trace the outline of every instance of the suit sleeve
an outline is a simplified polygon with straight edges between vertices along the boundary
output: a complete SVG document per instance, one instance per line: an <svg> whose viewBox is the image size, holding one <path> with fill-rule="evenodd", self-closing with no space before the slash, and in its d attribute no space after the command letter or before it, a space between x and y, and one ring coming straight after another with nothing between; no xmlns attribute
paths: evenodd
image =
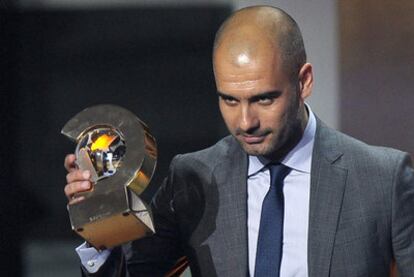
<svg viewBox="0 0 414 277"><path fill-rule="evenodd" d="M399 164L396 171L392 199L392 246L400 277L405 277L414 276L414 172L410 158L407 154Z"/></svg>
<svg viewBox="0 0 414 277"><path fill-rule="evenodd" d="M174 182L176 181L175 172L175 163L178 158L176 156L171 163L168 177L164 181L151 202L151 209L153 216L156 233L152 236L133 241L116 248L112 251L108 259L96 274L90 274L82 266L82 276L99 277L117 277L134 276L151 277L164 276L174 265L179 258L183 256L178 225L174 210L172 207L174 192Z"/></svg>

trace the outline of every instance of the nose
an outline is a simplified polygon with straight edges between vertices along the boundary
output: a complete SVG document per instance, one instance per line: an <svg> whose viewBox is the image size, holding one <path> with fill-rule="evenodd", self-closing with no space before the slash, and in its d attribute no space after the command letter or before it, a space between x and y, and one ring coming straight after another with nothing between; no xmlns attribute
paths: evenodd
<svg viewBox="0 0 414 277"><path fill-rule="evenodd" d="M250 105L243 105L241 108L240 126L239 126L242 131L246 133L250 133L253 132L260 127L260 122L255 112Z"/></svg>

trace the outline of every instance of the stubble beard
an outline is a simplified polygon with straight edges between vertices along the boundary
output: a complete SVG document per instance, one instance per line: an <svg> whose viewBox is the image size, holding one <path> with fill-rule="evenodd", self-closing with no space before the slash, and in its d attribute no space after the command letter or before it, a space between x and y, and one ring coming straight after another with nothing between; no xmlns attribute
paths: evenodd
<svg viewBox="0 0 414 277"><path fill-rule="evenodd" d="M288 116L284 120L283 124L280 129L266 130L262 131L262 133L267 133L267 137L262 143L254 144L248 144L242 140L237 132L233 135L236 139L245 152L249 155L254 156L260 156L264 157L269 160L274 161L280 161L299 141L302 135L301 124L300 120L295 116L295 119Z"/></svg>

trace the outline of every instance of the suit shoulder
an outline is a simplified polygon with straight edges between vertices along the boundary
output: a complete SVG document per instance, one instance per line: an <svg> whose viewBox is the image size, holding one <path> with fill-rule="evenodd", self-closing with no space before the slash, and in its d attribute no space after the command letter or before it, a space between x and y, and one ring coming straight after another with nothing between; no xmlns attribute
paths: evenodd
<svg viewBox="0 0 414 277"><path fill-rule="evenodd" d="M406 159L409 155L405 152L393 148L380 146L371 145L350 136L335 130L331 130L336 133L337 138L345 159L354 164L367 163L377 167L379 166L384 168L388 168L392 167Z"/></svg>
<svg viewBox="0 0 414 277"><path fill-rule="evenodd" d="M197 151L189 153L181 154L175 156L172 162L176 167L184 167L188 169L195 167L205 167L211 170L219 163L225 159L228 154L230 148L236 143L230 135L218 141L216 144L215 144L207 148Z"/></svg>

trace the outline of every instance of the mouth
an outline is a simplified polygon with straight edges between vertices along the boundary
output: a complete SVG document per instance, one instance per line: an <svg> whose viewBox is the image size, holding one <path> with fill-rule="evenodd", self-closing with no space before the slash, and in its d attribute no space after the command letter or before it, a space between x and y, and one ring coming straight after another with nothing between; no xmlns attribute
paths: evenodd
<svg viewBox="0 0 414 277"><path fill-rule="evenodd" d="M265 140L266 136L267 135L258 135L260 136L252 135L241 135L242 140L246 143L249 144L257 144L261 143Z"/></svg>

